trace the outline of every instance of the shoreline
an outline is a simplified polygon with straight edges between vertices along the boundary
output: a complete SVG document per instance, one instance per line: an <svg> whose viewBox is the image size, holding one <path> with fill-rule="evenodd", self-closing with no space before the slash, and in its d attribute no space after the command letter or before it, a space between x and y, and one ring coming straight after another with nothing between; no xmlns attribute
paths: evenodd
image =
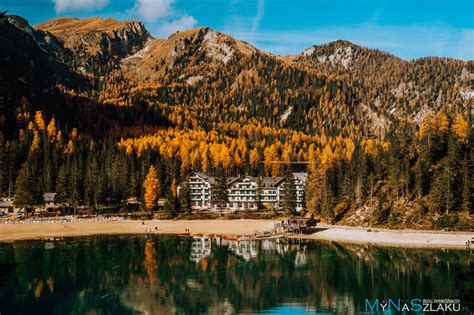
<svg viewBox="0 0 474 315"><path fill-rule="evenodd" d="M261 220L239 219L237 220L150 220L146 221L130 220L90 221L18 223L0 224L0 242L10 242L24 240L42 240L55 237L68 237L100 235L139 235L150 234L154 235L167 234L183 235L188 228L192 235L201 235L243 236L252 236L256 231L261 232L270 230L276 220ZM474 239L474 233L464 232L448 232L409 230L395 230L318 224L317 230L314 234L300 235L290 235L286 237L299 238L313 240L390 247L417 248L443 248L466 249L466 241Z"/></svg>
<svg viewBox="0 0 474 315"><path fill-rule="evenodd" d="M343 226L320 224L317 228L319 231L310 235L305 235L305 239L363 245L367 245L402 248L427 248L440 249L444 248L459 249L466 249L466 243L469 239L472 245L474 238L474 233L466 232L445 232L430 230L418 230L408 229L398 230L379 228Z"/></svg>

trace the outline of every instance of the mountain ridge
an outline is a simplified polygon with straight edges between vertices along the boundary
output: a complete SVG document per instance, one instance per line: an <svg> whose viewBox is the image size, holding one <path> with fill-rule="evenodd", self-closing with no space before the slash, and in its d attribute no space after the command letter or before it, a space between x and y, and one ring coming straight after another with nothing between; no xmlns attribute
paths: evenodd
<svg viewBox="0 0 474 315"><path fill-rule="evenodd" d="M376 48L370 48L343 38L324 43L311 45L299 53L293 53L286 55L277 55L281 57L289 57L296 56L305 53L303 52L313 47L320 47L344 44L381 52L381 53L386 54L406 62L429 58L433 58L446 59L467 62L474 61L472 60L464 60L450 57L430 56L424 56L408 59L402 58L393 53ZM137 23L143 25L143 28L145 28L142 21L136 20L116 20L112 18L103 18L96 16L94 17L79 18L73 17L64 17L54 18L37 24L33 26L34 28L47 30L46 25L59 21L68 20L73 20L78 22L83 21L90 21L95 22L100 21L104 22L109 21L111 25L120 25L132 23L133 24ZM151 35L154 39L165 40L177 34L184 33L195 30L208 29L225 35L229 37L234 37L207 26L199 26L192 29L177 31L171 34L166 38L158 38ZM277 57L278 56L255 47L258 50ZM236 39L235 40L251 45L242 40Z"/></svg>
<svg viewBox="0 0 474 315"><path fill-rule="evenodd" d="M345 40L340 40L322 45L313 45L299 54L280 57L267 53L247 43L207 27L175 32L166 39L157 39L150 35L142 22L130 20L120 21L109 18L57 18L30 27L25 19L8 17L17 20L14 24L30 35L45 52L51 63L58 83L71 88L93 100L111 105L132 106L137 98L146 103L169 102L150 90L158 88L166 90L165 95L178 88L181 100L189 101L190 88L202 102L214 102L214 106L226 108L235 115L243 115L249 119L265 119L271 124L279 124L312 132L338 132L351 133L357 130L383 138L393 121L407 119L418 125L429 111L443 109L467 111L473 100L470 79L474 72L473 62L433 58L406 61L383 51L366 48ZM89 82L71 85L72 74ZM268 111L263 117L256 117L255 112ZM144 87L151 89L144 94ZM182 104L190 107L199 105ZM440 78L433 81L432 76ZM220 102L215 102L218 95Z"/></svg>

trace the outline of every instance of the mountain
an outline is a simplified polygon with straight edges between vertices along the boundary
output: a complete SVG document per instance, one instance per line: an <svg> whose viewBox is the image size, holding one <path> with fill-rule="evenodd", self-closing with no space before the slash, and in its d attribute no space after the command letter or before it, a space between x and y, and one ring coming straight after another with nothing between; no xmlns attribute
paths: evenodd
<svg viewBox="0 0 474 315"><path fill-rule="evenodd" d="M22 45L35 45L34 49L21 49L29 54L24 61L17 61L27 68L32 78L35 71L41 72L37 77L45 77L49 89L53 85L66 88L68 93L79 94L94 102L131 107L144 103L148 107L159 104L164 115L188 115L191 120L198 120L210 127L221 121L232 122L260 121L269 126L283 126L309 132L354 135L360 134L384 137L393 122L407 119L418 125L430 110L466 111L472 104L473 63L443 58L428 58L406 61L382 51L365 48L346 41L338 41L324 45L310 47L298 55L279 57L263 52L248 44L206 27L177 32L165 39L154 39L140 21L118 21L108 18L58 18L30 27L25 19L10 16L1 23L23 40ZM28 62L36 58L41 66L28 66ZM20 72L8 75L26 79ZM202 111L203 106L210 103L212 107ZM11 91L22 91L18 86Z"/></svg>
<svg viewBox="0 0 474 315"><path fill-rule="evenodd" d="M123 58L130 55L143 48L145 44L151 37L142 22L134 21L124 21L120 22L110 18L103 19L101 18L94 17L85 19L69 18L59 18L44 22L34 26L35 30L40 30L51 34L59 40L64 48L70 51L73 58L71 65L83 72L91 72L98 71L101 73L114 67Z"/></svg>
<svg viewBox="0 0 474 315"><path fill-rule="evenodd" d="M421 122L429 109L436 111L446 109L449 103L450 109L464 111L470 108L474 103L472 97L468 97L474 89L474 61L467 62L446 58L430 57L407 61L385 52L359 46L347 41L342 40L319 46L313 46L305 50L300 54L287 57L293 65L336 75L347 75L352 84L359 90L358 97L364 105L381 113L389 119L411 119L417 123Z"/></svg>
<svg viewBox="0 0 474 315"><path fill-rule="evenodd" d="M123 110L119 113L114 109L99 104L94 94L100 82L101 75L109 73L113 67L118 67L118 61L139 49L149 36L140 22L119 22L108 19L57 19L46 23L42 23L41 27L31 27L26 20L18 16L8 16L0 20L0 39L2 46L0 53L0 111L1 133L9 138L21 129L22 121L19 117L28 117L37 110L60 119L63 124L80 128L85 132L93 132L96 137L113 125L127 126L131 123L130 112ZM163 124L164 122L158 115L148 113L147 117ZM142 122L140 110L135 110L133 116L138 124ZM77 39L80 32L82 39Z"/></svg>
<svg viewBox="0 0 474 315"><path fill-rule="evenodd" d="M44 96L52 92L54 84L54 72L47 55L37 43L31 32L31 29L20 28L16 25L23 25L24 19L10 18L6 19L0 19L0 40L2 48L0 50L0 104L2 128L2 133L11 134L6 131L15 130L15 122L17 113L16 108L23 107L30 102L40 102L44 101Z"/></svg>
<svg viewBox="0 0 474 315"><path fill-rule="evenodd" d="M251 56L260 52L256 48L244 42L236 40L229 36L206 27L201 27L195 29L173 33L167 40L154 39L150 39L142 50L126 58L122 62L123 68L128 71L139 80L156 82L164 80L160 79L165 75L168 70L181 71L188 71L186 81L191 84L205 75L209 68L214 68L220 65L226 65L233 59L246 56Z"/></svg>

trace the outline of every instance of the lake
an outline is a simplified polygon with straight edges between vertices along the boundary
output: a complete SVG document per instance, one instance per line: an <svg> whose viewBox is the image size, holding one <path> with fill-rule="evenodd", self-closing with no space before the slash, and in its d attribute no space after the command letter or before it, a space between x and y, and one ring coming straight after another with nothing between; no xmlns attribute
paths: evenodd
<svg viewBox="0 0 474 315"><path fill-rule="evenodd" d="M473 257L468 251L386 248L292 239L277 241L239 242L220 239L166 236L97 236L93 237L69 238L57 242L36 241L22 241L0 244L0 314L256 314L350 314L364 312L367 300L398 299L405 301L413 299L460 299L465 307L471 307L474 286Z"/></svg>

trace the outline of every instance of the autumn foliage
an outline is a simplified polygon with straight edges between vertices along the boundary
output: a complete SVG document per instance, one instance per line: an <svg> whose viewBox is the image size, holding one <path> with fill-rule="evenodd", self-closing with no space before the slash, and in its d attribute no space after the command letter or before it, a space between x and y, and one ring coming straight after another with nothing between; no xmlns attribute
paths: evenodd
<svg viewBox="0 0 474 315"><path fill-rule="evenodd" d="M149 170L148 174L143 184L144 192L144 197L145 205L146 209L151 211L152 210L156 207L160 188L155 167L152 165Z"/></svg>

